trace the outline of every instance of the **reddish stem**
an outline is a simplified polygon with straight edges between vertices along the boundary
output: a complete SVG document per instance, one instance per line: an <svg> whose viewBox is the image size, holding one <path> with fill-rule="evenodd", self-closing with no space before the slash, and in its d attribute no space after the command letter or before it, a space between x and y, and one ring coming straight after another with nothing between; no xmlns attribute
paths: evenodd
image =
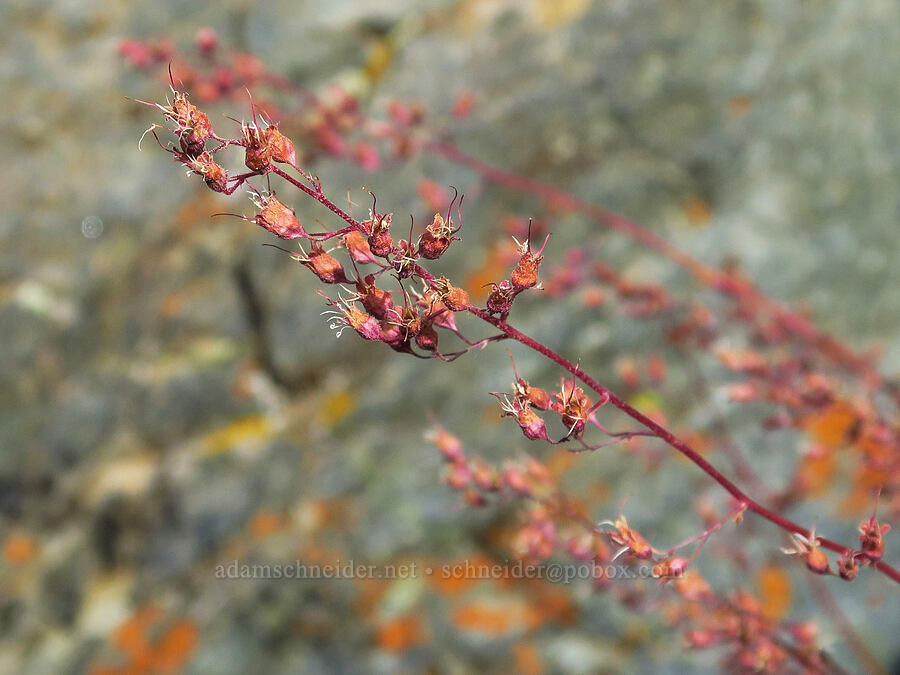
<svg viewBox="0 0 900 675"><path fill-rule="evenodd" d="M747 304L750 308L767 310L775 316L782 327L819 351L831 361L848 366L860 373L873 388L884 387L900 405L900 392L894 384L887 382L868 361L835 338L816 327L810 320L767 296L749 281L741 280L702 262L655 233L620 215L597 206L559 188L496 167L465 152L455 145L426 139L422 141L422 149L445 158L476 172L488 181L521 192L531 193L580 213L656 251L687 270L702 283Z"/></svg>
<svg viewBox="0 0 900 675"><path fill-rule="evenodd" d="M749 511L753 512L788 532L797 533L809 538L813 536L809 530L764 506L746 494L713 466L694 449L670 431L627 403L559 354L500 319L477 307L471 305L466 309L473 315L494 326L509 337L538 352L580 380L627 415L655 433L656 436L681 453L713 479ZM820 545L840 554L851 554L853 550L829 539L816 535ZM884 562L873 562L873 566L900 585L900 571Z"/></svg>

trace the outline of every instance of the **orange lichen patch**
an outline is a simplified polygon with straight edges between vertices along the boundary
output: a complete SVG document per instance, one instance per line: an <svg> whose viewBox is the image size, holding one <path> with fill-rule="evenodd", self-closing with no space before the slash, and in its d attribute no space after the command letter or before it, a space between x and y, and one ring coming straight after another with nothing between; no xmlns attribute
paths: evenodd
<svg viewBox="0 0 900 675"><path fill-rule="evenodd" d="M464 593L478 583L478 579L468 578L461 574L451 574L435 573L428 578L430 584L437 594L448 596L452 596Z"/></svg>
<svg viewBox="0 0 900 675"><path fill-rule="evenodd" d="M357 406L357 401L355 396L350 392L345 390L329 394L322 402L316 413L316 417L317 421L329 428L333 427L353 411Z"/></svg>
<svg viewBox="0 0 900 675"><path fill-rule="evenodd" d="M359 591L359 595L356 599L356 606L362 616L366 616L370 615L389 587L389 582L385 579L367 578L358 580L357 587Z"/></svg>
<svg viewBox="0 0 900 675"><path fill-rule="evenodd" d="M406 614L387 621L377 628L375 638L379 647L385 650L395 652L404 652L416 646L423 644L426 638L426 631L421 616L414 614Z"/></svg>
<svg viewBox="0 0 900 675"><path fill-rule="evenodd" d="M454 608L452 620L457 627L465 631L481 633L488 636L497 637L510 633L515 626L515 618L507 604L490 604L483 602L470 602ZM521 618L521 607L518 612Z"/></svg>
<svg viewBox="0 0 900 675"><path fill-rule="evenodd" d="M249 526L249 530L252 536L258 538L262 538L284 530L286 520L283 514L262 509L258 511L251 520Z"/></svg>
<svg viewBox="0 0 900 675"><path fill-rule="evenodd" d="M859 413L849 404L842 401L837 401L822 411L809 416L804 421L803 425L807 432L814 440L827 448L836 448L847 442L849 434L859 420Z"/></svg>
<svg viewBox="0 0 900 675"><path fill-rule="evenodd" d="M482 266L470 274L466 279L463 285L469 292L470 297L473 302L484 301L490 292L489 284L496 282L504 278L508 274L507 265L507 247L494 245L489 248L487 256Z"/></svg>
<svg viewBox="0 0 900 675"><path fill-rule="evenodd" d="M691 225L699 227L708 224L711 219L711 212L709 207L704 201L697 197L693 196L686 198L682 203L682 208L685 215Z"/></svg>
<svg viewBox="0 0 900 675"><path fill-rule="evenodd" d="M359 512L355 507L355 502L353 498L339 498L335 497L322 502L324 509L325 524L332 529L339 531L347 531L355 529L359 516Z"/></svg>
<svg viewBox="0 0 900 675"><path fill-rule="evenodd" d="M33 559L38 554L38 546L36 541L33 537L21 532L11 532L7 537L3 546L3 557L12 564L23 564Z"/></svg>
<svg viewBox="0 0 900 675"><path fill-rule="evenodd" d="M167 294L160 302L157 310L160 317L168 319L176 316L180 314L184 308L185 304L185 295L179 291L173 293Z"/></svg>
<svg viewBox="0 0 900 675"><path fill-rule="evenodd" d="M731 115L735 117L742 117L750 110L752 103L751 99L745 95L737 95L728 100L728 110Z"/></svg>
<svg viewBox="0 0 900 675"><path fill-rule="evenodd" d="M811 495L820 495L833 483L837 469L837 458L833 452L812 452L803 457L797 469L797 478L801 486Z"/></svg>
<svg viewBox="0 0 900 675"><path fill-rule="evenodd" d="M138 659L149 649L149 643L145 634L154 622L158 620L162 613L160 609L151 605L145 605L137 610L134 615L117 628L112 635L112 641L114 646L134 660Z"/></svg>
<svg viewBox="0 0 900 675"><path fill-rule="evenodd" d="M573 625L578 617L578 611L568 591L562 588L549 586L542 580L535 580L540 582L534 585L534 593L530 606L537 613L537 626L547 621L555 621L564 625Z"/></svg>
<svg viewBox="0 0 900 675"><path fill-rule="evenodd" d="M545 666L538 649L533 643L527 642L522 642L513 646L513 658L515 665L515 671L524 675L540 675L545 672Z"/></svg>
<svg viewBox="0 0 900 675"><path fill-rule="evenodd" d="M891 472L887 470L875 469L863 466L856 469L853 478L853 484L850 491L841 502L836 511L838 515L854 516L862 513L871 511L872 507L873 493L891 480Z"/></svg>
<svg viewBox="0 0 900 675"><path fill-rule="evenodd" d="M756 584L761 602L761 610L763 615L770 620L779 621L785 616L792 605L793 593L791 581L783 568L772 564L767 564L756 573Z"/></svg>
<svg viewBox="0 0 900 675"><path fill-rule="evenodd" d="M198 641L198 630L194 624L186 620L180 620L173 624L154 646L151 672L168 673L177 672L187 661L195 649Z"/></svg>
<svg viewBox="0 0 900 675"><path fill-rule="evenodd" d="M131 675L163 675L177 672L187 661L195 649L198 641L198 630L192 622L184 619L178 620L171 624L159 638L151 642L148 638L148 633L162 615L161 609L148 605L141 608L129 619L113 632L112 638L113 646L127 657L125 664L119 667L98 667L91 671L94 675L116 673Z"/></svg>

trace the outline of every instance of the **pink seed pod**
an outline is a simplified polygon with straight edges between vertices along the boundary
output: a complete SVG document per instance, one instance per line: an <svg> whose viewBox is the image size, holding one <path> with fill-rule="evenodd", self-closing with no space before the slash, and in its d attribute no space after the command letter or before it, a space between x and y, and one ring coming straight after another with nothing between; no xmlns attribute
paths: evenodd
<svg viewBox="0 0 900 675"><path fill-rule="evenodd" d="M674 557L670 559L660 562L653 566L652 571L652 576L657 579L661 585L676 578L683 576L691 560L681 557Z"/></svg>
<svg viewBox="0 0 900 675"><path fill-rule="evenodd" d="M405 240L401 240L398 245L391 262L395 272L400 279L405 279L413 275L416 268L418 256L416 248L410 241Z"/></svg>
<svg viewBox="0 0 900 675"><path fill-rule="evenodd" d="M534 287L538 284L538 269L543 259L542 253L550 238L550 234L547 235L540 250L536 252L531 251L530 233L531 223L529 221L529 236L523 244L514 238L520 251L520 259L511 276L511 281L514 288L518 291Z"/></svg>
<svg viewBox="0 0 900 675"><path fill-rule="evenodd" d="M260 213L253 219L256 224L283 239L307 238L308 236L292 209L285 205L273 195L259 195L254 198L254 204L260 209Z"/></svg>
<svg viewBox="0 0 900 675"><path fill-rule="evenodd" d="M509 466L502 471L501 476L503 483L519 495L527 497L532 493L531 487L524 475L516 466Z"/></svg>
<svg viewBox="0 0 900 675"><path fill-rule="evenodd" d="M365 310L380 320L387 318L394 306L394 302L390 293L376 287L374 275L369 275L362 279L358 280L356 284L356 289Z"/></svg>
<svg viewBox="0 0 900 675"><path fill-rule="evenodd" d="M346 275L340 262L314 242L309 256L309 260L306 266L317 275L318 278L325 283L347 283L349 280Z"/></svg>
<svg viewBox="0 0 900 675"><path fill-rule="evenodd" d="M451 213L454 204L457 198L458 192L456 192L448 207L446 220L440 213L435 213L432 223L427 226L426 230L420 238L418 246L418 254L427 259L432 260L440 258L454 240L459 240L454 235L459 232L461 226L454 229ZM461 207L463 199L461 196L457 210L461 221ZM455 192L455 187L451 186Z"/></svg>
<svg viewBox="0 0 900 675"><path fill-rule="evenodd" d="M847 581L852 581L858 574L860 566L855 552L843 553L837 562L838 571L838 575L843 579Z"/></svg>
<svg viewBox="0 0 900 675"><path fill-rule="evenodd" d="M266 138L266 133L255 122L251 123L242 123L242 134L245 147L245 165L253 171L263 172L267 170L272 160L272 149Z"/></svg>
<svg viewBox="0 0 900 675"><path fill-rule="evenodd" d="M378 216L374 212L367 222L369 229L368 243L371 251L375 255L384 258L388 257L393 250L393 241L390 234L390 230L392 218L392 214L385 214Z"/></svg>
<svg viewBox="0 0 900 675"><path fill-rule="evenodd" d="M176 155L176 159L183 158L184 163L191 171L203 177L204 181L209 188L215 192L226 192L228 188L228 173L224 168L215 162L211 154L207 150L194 157L183 155Z"/></svg>
<svg viewBox="0 0 900 675"><path fill-rule="evenodd" d="M359 298L355 295L345 299L343 298L336 302L331 300L326 294L319 292L334 309L322 313L330 316L329 328L338 332L335 334L340 337L344 329L348 326L352 328L363 338L369 340L381 340L381 328L378 320L362 311L354 304Z"/></svg>
<svg viewBox="0 0 900 675"><path fill-rule="evenodd" d="M365 236L359 232L354 230L343 235L342 240L344 245L353 261L360 264L371 264L376 262L376 259Z"/></svg>
<svg viewBox="0 0 900 675"><path fill-rule="evenodd" d="M212 56L219 46L219 37L211 27L205 26L199 28L195 35L195 45L198 51L202 56L207 57Z"/></svg>
<svg viewBox="0 0 900 675"><path fill-rule="evenodd" d="M203 152L206 140L212 135L212 128L208 116L188 101L187 93L178 92L173 89L174 98L170 111L166 114L176 125L176 130L182 150L189 156L196 156Z"/></svg>
<svg viewBox="0 0 900 675"><path fill-rule="evenodd" d="M483 459L479 457L475 457L469 462L469 467L472 472L473 480L480 489L488 491L496 491L501 487L500 477L497 471Z"/></svg>
<svg viewBox="0 0 900 675"><path fill-rule="evenodd" d="M416 305L422 309L424 316L437 327L444 328L453 331L457 330L454 313L448 309L444 303L439 299L439 295L431 288L426 288L424 294L416 300Z"/></svg>
<svg viewBox="0 0 900 675"><path fill-rule="evenodd" d="M879 524L874 514L870 519L860 522L859 527L859 539L862 551L869 559L875 561L880 560L883 555L885 546L884 541L884 536L892 527L888 524Z"/></svg>
<svg viewBox="0 0 900 675"><path fill-rule="evenodd" d="M366 142L361 142L354 145L352 153L354 158L359 166L365 171L370 172L378 169L381 163L377 148L373 144Z"/></svg>
<svg viewBox="0 0 900 675"><path fill-rule="evenodd" d="M455 436L442 427L438 426L426 432L426 439L438 448L447 462L454 463L464 462L466 459L461 441Z"/></svg>
<svg viewBox="0 0 900 675"><path fill-rule="evenodd" d="M434 352L437 351L439 337L437 332L434 327L432 322L424 322L415 337L416 345L426 351Z"/></svg>
<svg viewBox="0 0 900 675"><path fill-rule="evenodd" d="M273 124L266 128L265 133L265 141L269 148L271 159L276 162L285 163L292 165L296 165L297 158L295 146L292 141L280 132L277 125Z"/></svg>
<svg viewBox="0 0 900 675"><path fill-rule="evenodd" d="M465 310L468 306L470 301L468 293L464 289L453 286L443 275L440 278L432 282L432 286L438 294L441 300L447 308L455 312Z"/></svg>
<svg viewBox="0 0 900 675"><path fill-rule="evenodd" d="M705 649L716 645L720 640L720 636L712 630L706 629L692 629L685 632L685 640L690 647L700 649Z"/></svg>
<svg viewBox="0 0 900 675"><path fill-rule="evenodd" d="M313 242L311 252L307 255L301 247L301 254L292 254L293 258L298 261L315 274L323 282L328 284L341 283L350 283L346 275L340 262L324 250L315 242Z"/></svg>
<svg viewBox="0 0 900 675"><path fill-rule="evenodd" d="M591 400L580 387L576 387L574 376L572 380L562 380L561 391L553 395L555 400L551 403L550 408L560 415L563 423L568 429L568 437L582 438L592 407Z"/></svg>
<svg viewBox="0 0 900 675"><path fill-rule="evenodd" d="M523 434L530 440L539 440L550 441L544 420L530 409L530 404L526 401L522 401L514 397L510 398L510 394L502 394L493 392L490 394L497 398L501 405L503 416L513 417L522 430Z"/></svg>
<svg viewBox="0 0 900 675"><path fill-rule="evenodd" d="M487 310L491 313L505 315L509 313L515 295L515 291L512 285L509 281L504 280L497 284L491 284L492 290L486 301Z"/></svg>
<svg viewBox="0 0 900 675"><path fill-rule="evenodd" d="M823 575L831 573L830 564L827 555L820 549L820 542L815 533L815 525L807 536L799 533L791 533L792 548L782 549L782 552L789 555L797 555L803 558L808 569L814 573Z"/></svg>
<svg viewBox="0 0 900 675"><path fill-rule="evenodd" d="M458 490L468 487L471 483L472 477L471 473L468 467L465 463L455 463L450 465L449 469L444 480L447 485Z"/></svg>

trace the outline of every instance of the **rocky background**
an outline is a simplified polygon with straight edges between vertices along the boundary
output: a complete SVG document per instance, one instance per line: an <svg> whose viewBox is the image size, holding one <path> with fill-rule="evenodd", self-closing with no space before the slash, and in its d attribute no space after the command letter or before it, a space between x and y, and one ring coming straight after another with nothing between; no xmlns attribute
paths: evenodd
<svg viewBox="0 0 900 675"><path fill-rule="evenodd" d="M394 97L424 101L442 125L457 93L476 93L476 113L451 128L457 143L487 160L550 182L648 225L710 264L735 259L773 296L810 311L818 324L860 349L879 348L883 372L900 372L900 275L898 247L900 8L895 2L589 2L585 0L321 0L205 3L48 0L8 0L0 5L2 209L0 228L0 673L162 672L697 672L717 669L717 653L689 652L657 616L636 614L586 587L442 587L423 577L365 582L220 579L214 570L235 560L286 564L340 559L378 565L476 559L498 549L497 536L515 516L502 507L472 512L441 481L441 457L423 438L429 411L481 453L498 459L527 449L513 425L501 424L487 392L506 388L511 376L502 348L472 354L451 366L396 357L347 335L336 341L326 327L311 276L267 247L267 234L242 222L209 218L217 210L247 211L239 198L215 200L156 147L136 148L153 115L124 97L160 100L166 88L128 68L116 52L120 39L166 36L189 48L199 26L215 28L224 45L255 52L275 71L313 88L335 80L363 92L374 111ZM367 208L364 184L397 214L424 213L415 191L420 177L467 188L465 241L445 262L456 275L475 275L506 214L533 215L538 201L483 185L460 168L426 156L370 174L338 162L318 167L327 187ZM622 452L585 456L585 482L597 488L597 519L609 517L630 493L629 517L668 542L691 534L690 503L701 478L681 461L649 477ZM535 298L521 311L524 326L615 385L617 357L653 351L660 339L614 315L587 317L578 301L543 304ZM572 215L556 219L547 258L597 236L614 264L685 296L699 292L682 271ZM882 578L833 588L851 620L884 664L897 663L898 597ZM771 476L792 459L739 411L728 411L738 439ZM790 599L790 617L819 619L825 647L851 668L847 647L799 581ZM554 372L517 351L519 370L552 385ZM704 410L681 402L676 419L703 426ZM763 556L784 543L773 533L753 543ZM326 217L310 204L295 204L303 222ZM666 407L666 389L640 394ZM794 514L811 521L820 510Z"/></svg>

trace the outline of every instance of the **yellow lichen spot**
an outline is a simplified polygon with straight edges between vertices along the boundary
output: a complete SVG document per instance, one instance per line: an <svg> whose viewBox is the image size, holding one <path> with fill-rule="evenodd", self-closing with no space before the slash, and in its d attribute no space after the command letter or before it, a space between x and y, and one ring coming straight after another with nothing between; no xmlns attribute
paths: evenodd
<svg viewBox="0 0 900 675"><path fill-rule="evenodd" d="M698 197L692 196L685 199L682 203L682 208L688 221L692 226L699 227L707 225L711 219L711 212L708 204Z"/></svg>
<svg viewBox="0 0 900 675"><path fill-rule="evenodd" d="M568 24L582 16L590 5L590 0L537 0L536 8L538 19L541 25L550 28Z"/></svg>
<svg viewBox="0 0 900 675"><path fill-rule="evenodd" d="M371 46L364 69L364 73L368 81L372 83L378 82L393 62L395 51L390 39L380 39Z"/></svg>
<svg viewBox="0 0 900 675"><path fill-rule="evenodd" d="M355 396L349 392L344 390L329 394L322 403L317 412L316 417L317 421L325 426L330 428L336 425L356 408L357 404Z"/></svg>
<svg viewBox="0 0 900 675"><path fill-rule="evenodd" d="M238 445L253 441L266 440L272 432L271 424L266 416L257 414L242 417L232 422L226 426L213 432L207 437L205 450L209 454L217 454L231 449Z"/></svg>

